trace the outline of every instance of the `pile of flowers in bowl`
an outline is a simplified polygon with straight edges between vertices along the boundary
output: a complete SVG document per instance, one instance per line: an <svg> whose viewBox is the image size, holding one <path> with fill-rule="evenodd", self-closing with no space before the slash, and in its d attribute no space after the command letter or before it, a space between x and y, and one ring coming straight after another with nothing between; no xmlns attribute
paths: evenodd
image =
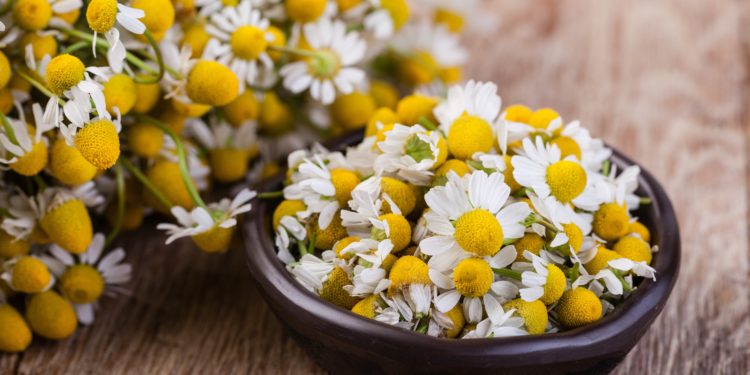
<svg viewBox="0 0 750 375"><path fill-rule="evenodd" d="M631 213L649 200L635 196L640 170L636 165L619 171L611 162L611 150L576 121L566 122L553 109L515 105L503 108L494 83L471 82L451 87L443 98L419 94L402 97L394 110L381 108L368 119L363 141L341 152L331 152L319 145L290 154L282 201L276 208L272 219L279 259L300 284L323 299L359 315L408 330L445 338L479 338L551 333L592 324L614 310L645 279L655 279L655 270L649 266L656 248L650 244L650 230Z"/></svg>
<svg viewBox="0 0 750 375"><path fill-rule="evenodd" d="M250 211L255 192L248 186L280 170L277 160L317 139L323 139L361 126L379 107L395 107L399 90L422 89L439 93L448 84L459 81L466 54L458 41L467 7L438 1L413 13L405 0L357 1L298 0L7 0L0 2L0 266L0 351L15 352L26 350L34 336L55 340L71 337L79 326L92 324L102 296L120 295L133 273L124 250L115 246L119 234L144 227L147 215L160 214L167 243L188 237L202 252L221 253L229 248L240 215Z"/></svg>

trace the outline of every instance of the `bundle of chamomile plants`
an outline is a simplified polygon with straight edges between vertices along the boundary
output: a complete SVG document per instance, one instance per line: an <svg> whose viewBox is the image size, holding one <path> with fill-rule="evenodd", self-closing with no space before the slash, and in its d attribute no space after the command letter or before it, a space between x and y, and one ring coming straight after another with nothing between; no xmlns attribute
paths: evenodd
<svg viewBox="0 0 750 375"><path fill-rule="evenodd" d="M28 348L34 337L58 341L71 337L80 326L93 324L101 298L139 293L127 287L133 272L125 249L116 246L120 234L157 222L167 244L182 238L208 254L226 251L236 231L238 217L250 211L254 184L280 172L279 164L293 151L307 148L313 140L322 140L364 127L374 117L395 113L402 94L422 92L430 98L444 96L448 87L461 81L461 67L467 56L459 41L469 12L476 12L474 2L379 0L0 0L0 299L0 352L20 352ZM309 227L327 216L334 224L319 222L325 228L341 228L338 208L333 215L308 215L302 222ZM346 178L356 178L349 191L366 175L346 168ZM332 250L333 242L319 242L320 250ZM350 195L336 200L344 210ZM299 203L303 210L321 211L309 204ZM294 234L301 241L308 241L308 235ZM320 167L327 173L334 163ZM398 122L411 125L421 119ZM336 270L351 272L349 265ZM151 214L157 219L144 221Z"/></svg>

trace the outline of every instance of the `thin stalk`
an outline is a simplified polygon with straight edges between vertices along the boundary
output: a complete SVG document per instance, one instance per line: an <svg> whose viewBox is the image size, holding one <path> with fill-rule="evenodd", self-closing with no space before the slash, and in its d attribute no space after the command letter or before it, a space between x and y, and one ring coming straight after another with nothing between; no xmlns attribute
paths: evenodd
<svg viewBox="0 0 750 375"><path fill-rule="evenodd" d="M135 80L137 83L146 84L152 84L160 82L164 75L165 71L165 64L162 55L161 51L158 45L150 31L146 30L144 34L152 48L154 49L156 56L155 60L157 61L159 68L157 75L153 77L147 78L140 78L136 77Z"/></svg>
<svg viewBox="0 0 750 375"><path fill-rule="evenodd" d="M65 49L61 51L61 54L70 54L74 52L87 47L90 43L85 41L79 41L69 46Z"/></svg>
<svg viewBox="0 0 750 375"><path fill-rule="evenodd" d="M7 136L11 142L17 145L19 144L14 131L7 118L4 113L0 112L0 121L2 121L2 124Z"/></svg>
<svg viewBox="0 0 750 375"><path fill-rule="evenodd" d="M143 173L125 158L122 158L121 161L122 165L132 173L149 191L151 191L158 200L167 207L170 208L174 206L174 205Z"/></svg>
<svg viewBox="0 0 750 375"><path fill-rule="evenodd" d="M122 169L122 164L118 163L115 167L117 196L117 215L115 221L113 230L110 232L105 241L105 247L112 243L119 234L121 230L125 209L125 184L124 175Z"/></svg>
<svg viewBox="0 0 750 375"><path fill-rule="evenodd" d="M493 272L494 272L500 276L511 278L520 281L522 280L522 276L520 272L505 268L492 268Z"/></svg>
<svg viewBox="0 0 750 375"><path fill-rule="evenodd" d="M261 199L274 199L278 198L283 197L283 191L275 191L271 192L264 192L257 195Z"/></svg>
<svg viewBox="0 0 750 375"><path fill-rule="evenodd" d="M423 116L419 118L418 124L419 124L425 128L425 129L433 131L438 129L436 125L430 120L427 117Z"/></svg>
<svg viewBox="0 0 750 375"><path fill-rule="evenodd" d="M268 49L270 50L287 53L291 54L295 54L301 56L316 58L319 58L319 56L313 52L301 49L272 45L268 45Z"/></svg>

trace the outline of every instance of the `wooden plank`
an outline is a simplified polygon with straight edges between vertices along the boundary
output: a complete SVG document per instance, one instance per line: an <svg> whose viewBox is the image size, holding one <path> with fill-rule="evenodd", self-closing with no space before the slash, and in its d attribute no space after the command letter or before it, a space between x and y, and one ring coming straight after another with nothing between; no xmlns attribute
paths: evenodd
<svg viewBox="0 0 750 375"><path fill-rule="evenodd" d="M631 374L747 373L750 326L748 291L748 204L750 120L743 108L748 102L747 81L749 22L742 22L748 6L741 2L692 0L676 2L634 1L487 1L502 22L495 34L472 38L471 77L497 81L506 104L519 102L556 108L568 119L578 118L596 134L636 158L662 181L675 204L681 226L684 253L681 277L665 311L616 373ZM131 261L136 265L132 296L103 301L95 326L81 329L73 339L62 343L36 342L24 355L0 355L0 373L207 373L295 373L320 372L312 361L287 336L253 287L240 250L217 256L200 254L186 240L171 246L162 245L163 237L149 229L124 241Z"/></svg>

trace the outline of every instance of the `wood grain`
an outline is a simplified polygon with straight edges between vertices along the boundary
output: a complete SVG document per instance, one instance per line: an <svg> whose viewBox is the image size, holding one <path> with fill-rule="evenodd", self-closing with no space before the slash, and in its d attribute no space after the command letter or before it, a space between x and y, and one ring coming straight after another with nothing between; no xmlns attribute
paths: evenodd
<svg viewBox="0 0 750 375"><path fill-rule="evenodd" d="M666 309L619 369L616 374L744 374L749 372L750 300L748 204L750 124L748 86L750 22L748 2L732 1L518 1L486 2L502 22L494 34L468 39L473 52L468 76L497 81L506 104L519 103L557 108L567 119L578 118L598 136L612 142L656 175L669 193L679 216L684 252L681 276ZM147 230L124 240L130 261L137 265L131 296L103 301L95 326L81 329L72 340L60 343L38 341L23 355L0 355L0 373L304 373L321 371L286 335L253 286L240 249L218 256L200 254L186 240L169 247L161 244L162 238Z"/></svg>

